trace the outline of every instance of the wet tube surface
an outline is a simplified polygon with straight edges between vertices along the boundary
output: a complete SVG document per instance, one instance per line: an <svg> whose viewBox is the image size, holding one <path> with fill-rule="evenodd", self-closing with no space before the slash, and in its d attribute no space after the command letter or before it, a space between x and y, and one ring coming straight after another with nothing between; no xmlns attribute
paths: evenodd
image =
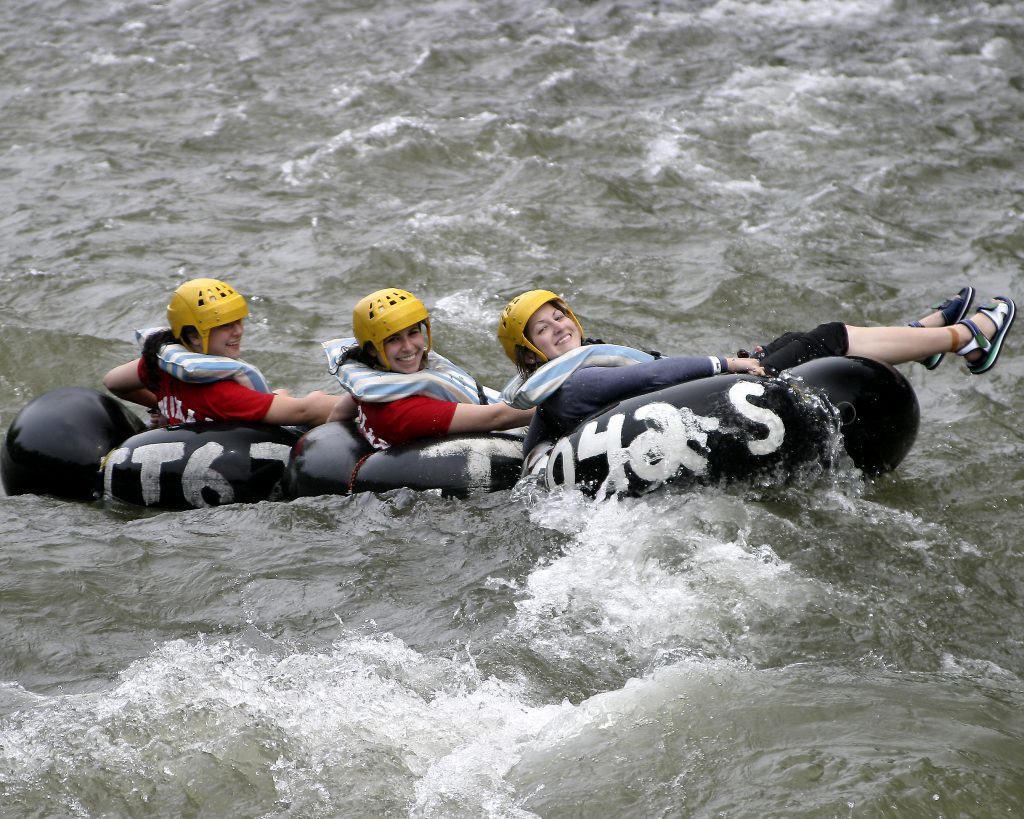
<svg viewBox="0 0 1024 819"><path fill-rule="evenodd" d="M104 492L106 496L138 505L172 509L198 508L235 503L249 503L282 498L280 482L292 448L301 435L293 429L254 423L203 422L150 430L129 438L111 452L105 460L103 475Z"/></svg>
<svg viewBox="0 0 1024 819"><path fill-rule="evenodd" d="M0 472L5 492L9 495L29 494L48 495L75 500L96 500L102 493L101 461L108 452L126 438L143 430L146 425L115 398L92 389L79 387L65 387L42 394L24 406L8 427L0 454Z"/></svg>
<svg viewBox="0 0 1024 819"><path fill-rule="evenodd" d="M912 447L920 420L916 396L906 380L890 366L863 359L825 358L795 368L780 378L762 378L746 375L725 375L689 382L623 401L584 421L572 433L555 442L541 471L548 489L571 484L590 495L641 495L665 484L696 485L759 479L786 481L811 468L830 467L843 446L858 468L870 474L893 470Z"/></svg>

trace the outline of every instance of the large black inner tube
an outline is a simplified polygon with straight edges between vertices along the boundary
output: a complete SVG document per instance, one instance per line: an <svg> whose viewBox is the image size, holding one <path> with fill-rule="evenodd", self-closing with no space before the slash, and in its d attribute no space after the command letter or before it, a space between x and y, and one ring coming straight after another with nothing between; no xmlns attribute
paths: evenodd
<svg viewBox="0 0 1024 819"><path fill-rule="evenodd" d="M102 490L100 466L105 455L120 442L144 429L146 424L116 399L92 389L66 386L38 396L19 411L7 430L0 455L0 473L5 491L10 495L27 494L50 495L73 500L93 500L100 497Z"/></svg>
<svg viewBox="0 0 1024 819"><path fill-rule="evenodd" d="M916 397L908 382L893 367L866 359L840 357L819 359L789 370L779 379L732 374L700 379L624 400L583 421L572 433L555 442L542 473L548 488L572 483L588 494L641 494L666 483L679 485L758 480L785 481L816 467L830 467L843 446L856 467L871 475L895 469L912 447L920 421Z"/></svg>

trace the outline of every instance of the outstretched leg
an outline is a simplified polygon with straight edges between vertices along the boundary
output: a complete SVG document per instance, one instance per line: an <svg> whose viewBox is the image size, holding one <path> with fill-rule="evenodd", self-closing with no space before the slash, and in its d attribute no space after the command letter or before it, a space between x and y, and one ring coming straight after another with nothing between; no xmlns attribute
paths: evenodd
<svg viewBox="0 0 1024 819"><path fill-rule="evenodd" d="M936 311L923 318L913 326L881 327L862 327L835 322L820 325L806 332L790 332L755 350L754 355L768 371L780 371L820 357L849 355L870 358L891 364L919 361L925 364L951 351L964 356L969 371L978 375L991 369L1000 354L1005 337L1015 317L1014 300L999 296L990 304L983 307L969 319L955 318L965 312L973 293L973 288L964 288L958 296L944 302Z"/></svg>
<svg viewBox="0 0 1024 819"><path fill-rule="evenodd" d="M927 327L867 327L847 326L848 342L847 354L871 358L891 364L897 364L926 359L938 353L957 352L964 356L970 371L979 374L991 368L1001 351L1004 338L1015 316L1015 306L1012 298L998 297L992 304L982 308L969 319L950 326Z"/></svg>

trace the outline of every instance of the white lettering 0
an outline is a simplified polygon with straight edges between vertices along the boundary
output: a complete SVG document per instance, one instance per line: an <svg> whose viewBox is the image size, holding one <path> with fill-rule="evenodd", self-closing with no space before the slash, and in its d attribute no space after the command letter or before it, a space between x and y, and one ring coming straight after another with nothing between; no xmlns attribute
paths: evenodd
<svg viewBox="0 0 1024 819"><path fill-rule="evenodd" d="M160 476L162 464L172 462L180 459L184 456L185 445L181 442L169 442L165 443L149 444L136 448L132 454L132 461L140 465L139 475L140 487L144 506L149 506L160 502Z"/></svg>
<svg viewBox="0 0 1024 819"><path fill-rule="evenodd" d="M662 481L672 477L681 467L685 467L695 474L703 474L707 467L707 457L688 446L691 441L707 449L707 432L719 428L718 418L699 416L686 406L678 408L668 403L654 402L638 408L633 415L637 420L649 421L648 428L633 439L628 448L630 466L637 476L646 481Z"/></svg>
<svg viewBox="0 0 1024 819"><path fill-rule="evenodd" d="M215 442L208 442L194 451L190 457L181 477L182 494L185 500L194 508L201 508L210 506L203 497L202 490L207 487L219 494L219 504L228 504L234 502L233 488L223 475L211 467L212 462L224 452L224 446Z"/></svg>
<svg viewBox="0 0 1024 819"><path fill-rule="evenodd" d="M731 387L728 394L731 402L739 414L756 423L766 426L768 431L765 438L747 442L748 450L755 455L766 455L776 451L782 446L785 436L785 426L781 418L774 411L751 404L748 399L752 396L762 396L765 391L764 385L745 381L740 381Z"/></svg>

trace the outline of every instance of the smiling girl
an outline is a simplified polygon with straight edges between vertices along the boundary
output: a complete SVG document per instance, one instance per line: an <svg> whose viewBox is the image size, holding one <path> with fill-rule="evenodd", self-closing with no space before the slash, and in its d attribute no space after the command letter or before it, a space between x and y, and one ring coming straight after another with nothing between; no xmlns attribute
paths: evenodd
<svg viewBox="0 0 1024 819"><path fill-rule="evenodd" d="M534 410L518 410L499 400L497 394L480 386L469 374L432 350L429 313L421 300L406 290L385 287L361 299L354 308L352 325L356 338L326 342L329 366L352 399L340 401L329 420L345 420L351 416L354 400L358 429L371 444L380 449L421 439L464 433L511 429L529 424Z"/></svg>
<svg viewBox="0 0 1024 819"><path fill-rule="evenodd" d="M860 327L837 322L822 324L809 331L787 333L755 351L753 357L687 356L660 357L629 348L585 339L580 323L565 301L549 290L530 290L512 299L501 314L497 335L507 356L516 364L520 377L506 388L504 395L513 406L538 408L538 421L530 433L557 439L583 419L614 402L684 382L721 373L771 374L824 356L859 356L893 364L919 361L932 370L948 351L961 355L970 373L983 374L994 366L1016 313L1013 299L998 296L966 320L975 292L972 287L965 287L910 327Z"/></svg>
<svg viewBox="0 0 1024 819"><path fill-rule="evenodd" d="M240 360L244 323L249 311L245 298L225 282L208 278L189 280L175 291L167 308L167 318L170 328L153 332L146 337L141 357L110 370L103 379L104 386L117 396L149 408L162 417L164 423L179 424L200 421L258 421L278 425L316 425L324 423L339 398L315 390L302 398L291 397L285 390L262 391L240 383L232 373L252 372L262 382L259 372ZM225 373L217 380L199 380L177 377L168 355L176 349L200 370L214 364ZM232 361L238 362L236 369L230 366Z"/></svg>

